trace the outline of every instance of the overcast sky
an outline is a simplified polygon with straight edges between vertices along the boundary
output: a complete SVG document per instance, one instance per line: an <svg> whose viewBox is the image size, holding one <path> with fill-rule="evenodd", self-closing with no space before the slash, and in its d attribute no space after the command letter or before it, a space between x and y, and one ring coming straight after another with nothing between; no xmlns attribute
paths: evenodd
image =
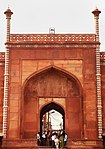
<svg viewBox="0 0 105 149"><path fill-rule="evenodd" d="M55 27L56 34L57 33L95 33L94 24L94 18L92 13L91 13L96 7L97 6L101 11L99 23L100 23L100 35L101 47L101 51L105 51L105 0L0 0L0 51L4 50L5 35L6 29L6 21L5 17L4 12L8 7L8 5L13 12L14 14L12 15L11 24L11 33L49 33L49 27Z"/></svg>

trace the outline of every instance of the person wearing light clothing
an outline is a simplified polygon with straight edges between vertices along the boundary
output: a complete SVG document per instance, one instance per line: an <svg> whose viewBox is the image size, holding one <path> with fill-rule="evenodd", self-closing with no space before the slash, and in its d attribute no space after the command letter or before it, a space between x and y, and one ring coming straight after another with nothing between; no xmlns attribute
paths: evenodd
<svg viewBox="0 0 105 149"><path fill-rule="evenodd" d="M60 148L59 147L59 140L57 136L56 135L55 141L54 139L56 149Z"/></svg>

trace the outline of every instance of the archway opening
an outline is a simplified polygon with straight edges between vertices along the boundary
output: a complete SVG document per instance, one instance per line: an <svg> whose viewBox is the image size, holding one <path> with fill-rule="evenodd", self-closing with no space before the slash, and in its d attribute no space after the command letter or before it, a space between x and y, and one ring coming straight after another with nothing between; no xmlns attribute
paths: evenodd
<svg viewBox="0 0 105 149"><path fill-rule="evenodd" d="M43 115L42 120L43 125L42 128L42 132L49 131L54 131L63 130L63 118L62 114L57 111L53 109L47 112Z"/></svg>
<svg viewBox="0 0 105 149"><path fill-rule="evenodd" d="M76 77L71 74L64 72L66 71L61 71L61 69L53 67L51 67L33 75L25 82L24 87L24 100L22 106L23 115L22 116L22 122L21 133L23 138L35 138L39 130L41 134L41 136L43 131L42 128L43 120L42 122L44 114L48 115L48 112L51 112L51 110L55 110L55 111L60 113L62 117L63 123L62 128L67 132L69 137L72 138L77 138L75 139L81 138L82 124L82 97L81 92L82 94L82 89L81 85L79 81ZM65 117L66 114L66 119Z"/></svg>
<svg viewBox="0 0 105 149"><path fill-rule="evenodd" d="M65 131L65 113L62 107L57 104L53 102L50 103L43 107L40 113L40 129L41 143L42 147L43 145L46 146L52 145L50 141L53 134L55 134L59 136L61 133ZM43 135L45 135L46 138L43 143Z"/></svg>

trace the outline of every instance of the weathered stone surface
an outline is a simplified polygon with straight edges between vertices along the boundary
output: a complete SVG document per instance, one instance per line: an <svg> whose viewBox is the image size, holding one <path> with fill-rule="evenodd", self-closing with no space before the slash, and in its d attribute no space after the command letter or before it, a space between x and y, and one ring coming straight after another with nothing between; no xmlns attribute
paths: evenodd
<svg viewBox="0 0 105 149"><path fill-rule="evenodd" d="M51 105L54 105L56 110L60 111L61 110L63 114L65 124L64 128L68 135L68 149L78 148L79 149L83 148L85 149L102 148L102 140L98 140L98 132L97 127L98 123L97 118L97 113L96 72L96 54L95 47L97 43L88 35L88 41L84 34L84 39L80 39L85 41L79 41L80 37L77 36L78 40L74 42L72 37L60 35L59 38L64 41L63 43L57 39L59 35L55 38L56 34L55 35L46 37L47 41L42 41L41 37L45 40L45 36L35 36L38 39L34 39L32 34L33 41L30 43L25 41L18 44L17 37L22 41L23 35L22 35L21 39L19 35L15 36L16 44L11 42L10 55L9 80L9 88L8 111L8 129L7 140L3 140L3 148L20 148L18 149L26 148L37 148L36 142L35 138L38 131L40 131L41 123L41 114L45 112L46 107L51 110ZM105 113L104 109L105 106L104 102L105 96L104 97L105 87L105 65L101 66L102 76L102 89L103 109L103 113ZM4 67L0 66L0 86L3 86L3 81ZM2 108L3 102L3 89L0 95L0 105ZM105 128L105 119L103 115L103 128ZM0 117L0 121L2 124L2 109L1 112ZM26 40L31 37L25 36ZM54 43L54 37L55 39L55 44ZM48 45L44 44L47 43Z"/></svg>

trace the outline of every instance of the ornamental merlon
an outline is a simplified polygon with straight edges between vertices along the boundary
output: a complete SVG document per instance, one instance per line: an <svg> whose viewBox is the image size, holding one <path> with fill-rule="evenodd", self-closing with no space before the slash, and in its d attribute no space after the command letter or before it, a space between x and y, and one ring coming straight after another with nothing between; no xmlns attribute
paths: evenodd
<svg viewBox="0 0 105 149"><path fill-rule="evenodd" d="M0 52L0 61L4 61L5 59L5 52Z"/></svg>
<svg viewBox="0 0 105 149"><path fill-rule="evenodd" d="M105 64L105 52L100 52L100 58L101 62L104 62Z"/></svg>
<svg viewBox="0 0 105 149"><path fill-rule="evenodd" d="M11 34L10 37L10 42L13 43L35 43L33 44L38 43L38 44L42 43L40 44L53 43L51 44L56 43L54 44L58 43L56 44L72 43L80 42L80 43L84 42L88 43L87 42L93 43L91 42L96 42L96 35L94 34Z"/></svg>

